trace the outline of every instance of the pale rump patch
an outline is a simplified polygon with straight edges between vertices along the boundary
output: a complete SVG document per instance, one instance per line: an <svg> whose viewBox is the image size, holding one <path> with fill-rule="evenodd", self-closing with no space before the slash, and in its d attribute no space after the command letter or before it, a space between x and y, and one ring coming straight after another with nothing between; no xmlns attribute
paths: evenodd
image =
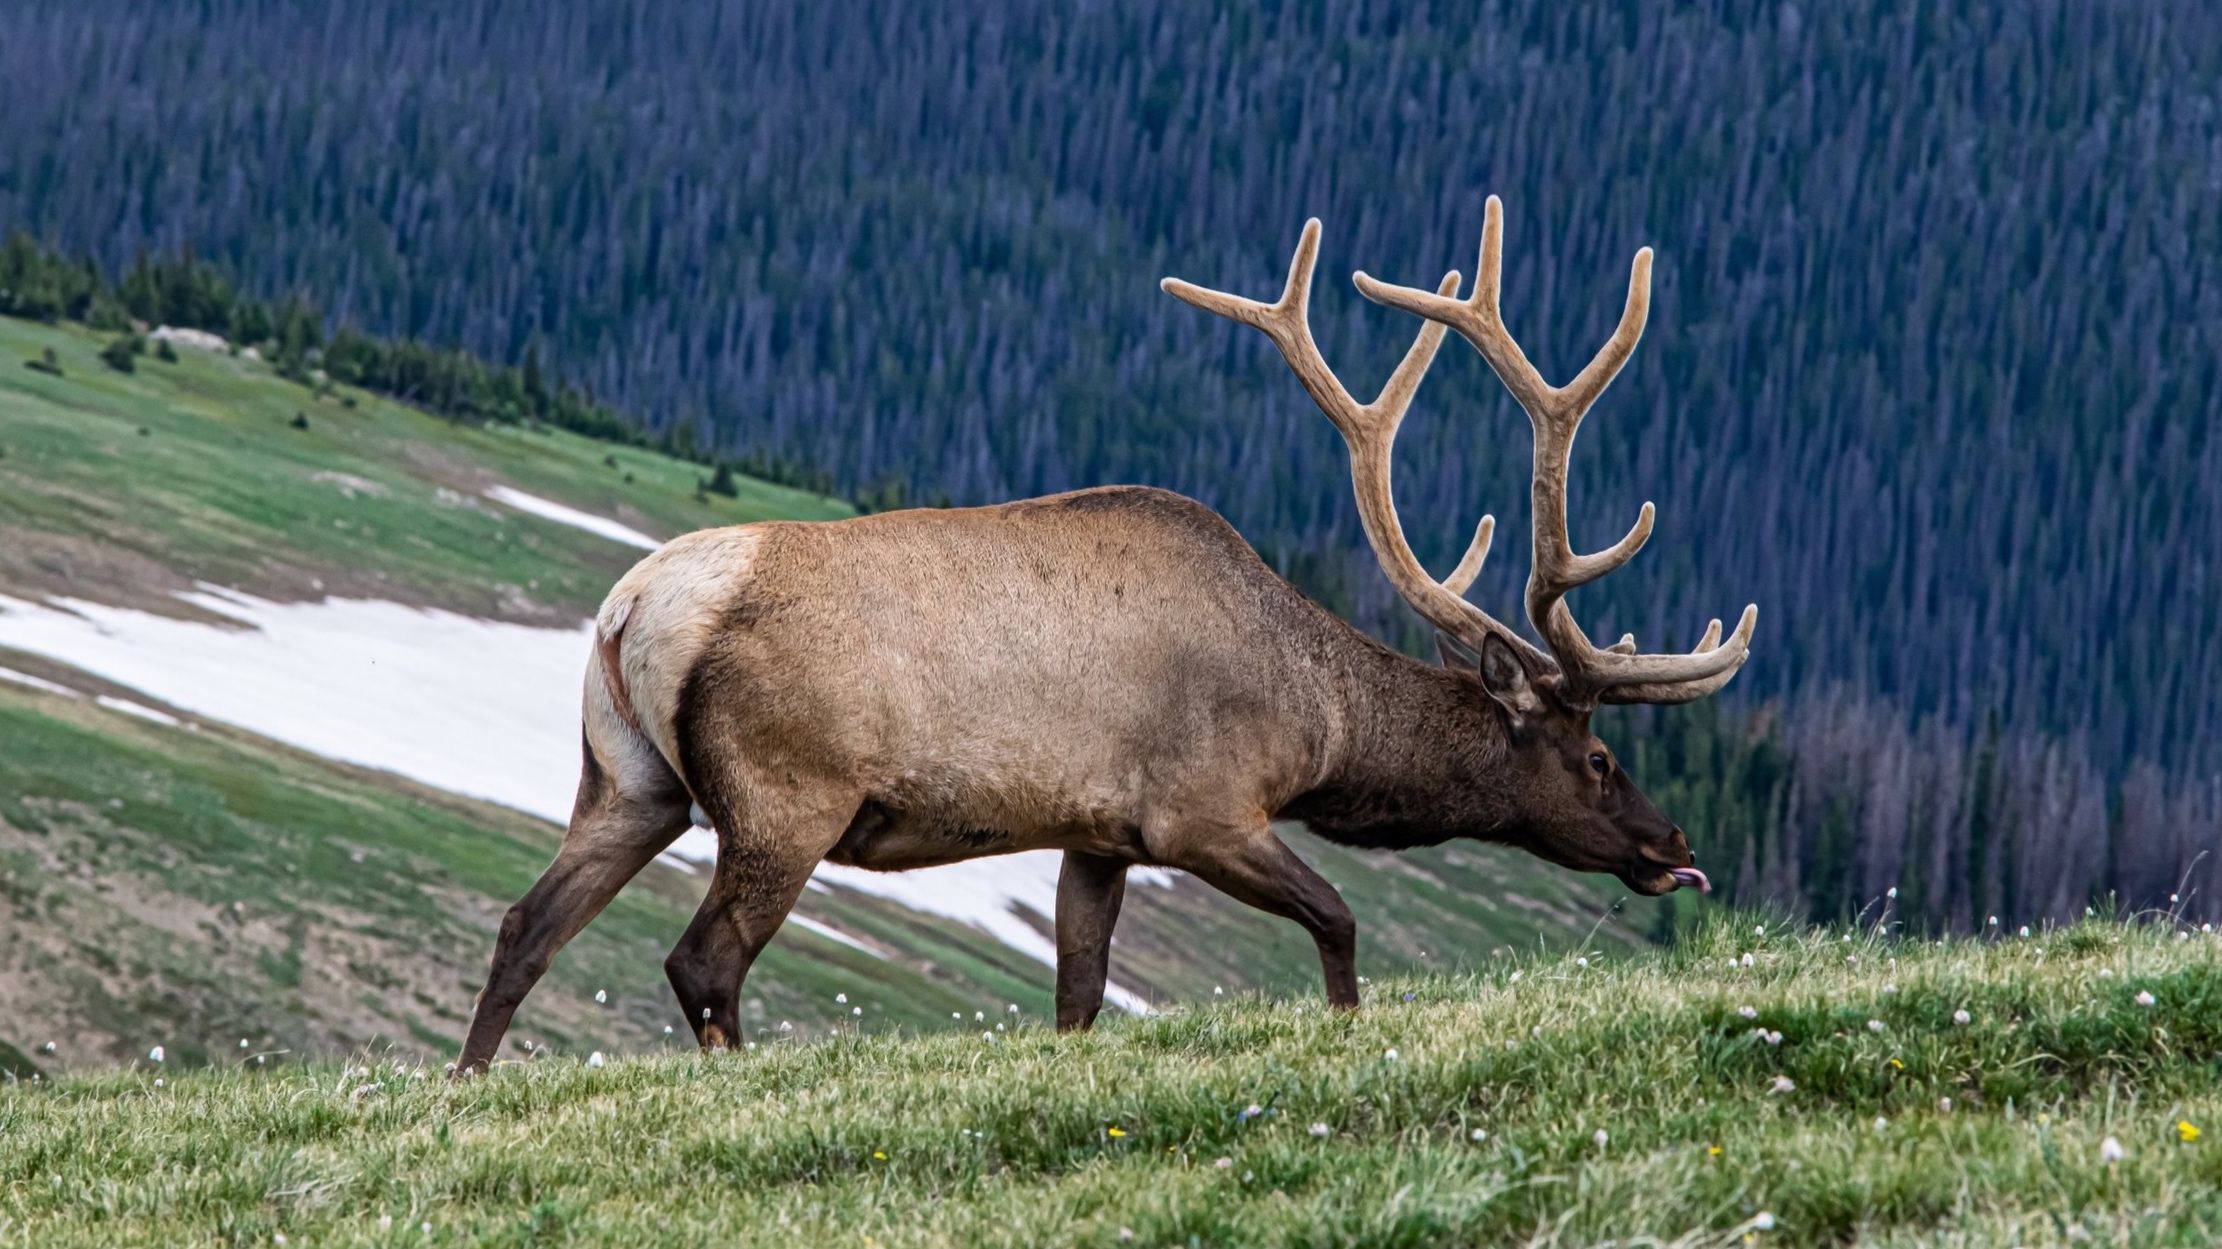
<svg viewBox="0 0 2222 1249"><path fill-rule="evenodd" d="M695 662L712 638L725 605L750 578L761 532L748 525L685 534L639 562L613 587L597 618L597 637L612 676L609 692L614 714L639 728L674 770L682 773L674 722L680 692Z"/></svg>

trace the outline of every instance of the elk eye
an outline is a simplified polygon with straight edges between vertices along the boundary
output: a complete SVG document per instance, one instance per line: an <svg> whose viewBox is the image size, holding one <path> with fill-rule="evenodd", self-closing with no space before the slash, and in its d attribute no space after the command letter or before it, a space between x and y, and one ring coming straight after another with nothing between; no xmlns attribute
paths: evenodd
<svg viewBox="0 0 2222 1249"><path fill-rule="evenodd" d="M1609 774L1609 760L1601 753L1593 753L1589 758L1590 765L1601 778Z"/></svg>

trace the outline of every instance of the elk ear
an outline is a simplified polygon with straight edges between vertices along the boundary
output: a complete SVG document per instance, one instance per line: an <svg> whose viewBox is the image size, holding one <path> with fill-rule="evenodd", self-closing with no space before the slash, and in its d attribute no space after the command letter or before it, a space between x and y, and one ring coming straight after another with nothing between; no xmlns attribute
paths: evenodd
<svg viewBox="0 0 2222 1249"><path fill-rule="evenodd" d="M1483 688L1504 710L1515 728L1542 711L1542 704L1525 665L1509 644L1492 634L1484 640L1480 653L1479 676Z"/></svg>
<svg viewBox="0 0 2222 1249"><path fill-rule="evenodd" d="M1446 634L1436 631L1435 639L1441 664L1445 669L1479 678L1479 667L1472 657Z"/></svg>

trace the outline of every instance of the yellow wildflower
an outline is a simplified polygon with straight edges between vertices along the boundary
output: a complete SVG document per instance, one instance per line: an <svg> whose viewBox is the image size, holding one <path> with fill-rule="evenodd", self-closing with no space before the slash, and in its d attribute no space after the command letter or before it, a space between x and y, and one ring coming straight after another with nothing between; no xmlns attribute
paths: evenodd
<svg viewBox="0 0 2222 1249"><path fill-rule="evenodd" d="M2191 1143L2197 1141L2201 1135L2201 1130L2187 1119L2180 1120L2176 1126L2180 1140L2185 1143Z"/></svg>
<svg viewBox="0 0 2222 1249"><path fill-rule="evenodd" d="M1106 1134L1109 1138L1116 1139L1122 1138L1128 1134L1118 1126L1113 1126L1107 1129Z"/></svg>

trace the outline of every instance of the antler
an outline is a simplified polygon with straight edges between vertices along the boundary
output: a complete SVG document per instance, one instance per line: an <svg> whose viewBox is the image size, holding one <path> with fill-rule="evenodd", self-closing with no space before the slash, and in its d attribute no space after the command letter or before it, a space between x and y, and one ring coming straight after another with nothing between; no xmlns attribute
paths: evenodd
<svg viewBox="0 0 2222 1249"><path fill-rule="evenodd" d="M1317 255L1320 225L1316 217L1306 223L1280 298L1272 305L1200 287L1175 278L1162 279L1160 288L1197 308L1260 329L1273 342L1319 408L1339 430L1347 446L1361 521L1380 565L1394 587L1423 618L1470 647L1479 648L1486 636L1497 636L1547 666L1551 661L1509 628L1462 598L1486 559L1494 527L1493 517L1483 516L1462 560L1448 577L1439 582L1425 571L1407 544L1393 501L1390 472L1393 442L1402 419L1444 336L1445 325L1430 319L1375 399L1362 406L1350 395L1322 357L1309 329L1307 312L1312 274ZM1429 298L1451 303L1461 277L1452 271Z"/></svg>
<svg viewBox="0 0 2222 1249"><path fill-rule="evenodd" d="M1451 299L1451 284L1435 292L1381 283L1360 271L1353 280L1368 300L1419 315L1434 325L1454 328L1475 347L1529 415L1534 432L1533 505L1533 565L1525 594L1529 619L1553 651L1563 675L1562 698L1576 704L1692 701L1724 686L1746 659L1757 606L1747 605L1732 636L1721 645L1721 622L1714 619L1696 649L1687 655L1637 654L1631 635L1603 650L1592 644L1565 603L1565 594L1624 565L1646 543L1654 524L1655 506L1647 501L1631 531L1611 547L1588 556L1573 553L1567 531L1566 484L1571 447L1582 418L1628 360L1645 326L1652 252L1647 246L1635 254L1624 312L1610 340L1565 388L1547 385L1503 324L1500 305L1502 210L1498 197L1488 198L1476 285L1470 299Z"/></svg>

